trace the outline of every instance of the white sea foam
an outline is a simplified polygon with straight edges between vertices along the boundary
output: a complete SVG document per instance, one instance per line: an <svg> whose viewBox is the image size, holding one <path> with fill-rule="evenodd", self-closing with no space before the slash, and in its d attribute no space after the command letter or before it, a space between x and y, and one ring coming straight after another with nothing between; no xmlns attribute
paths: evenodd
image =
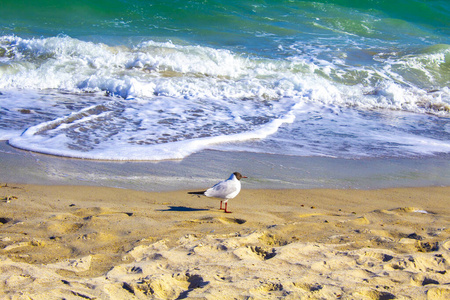
<svg viewBox="0 0 450 300"><path fill-rule="evenodd" d="M93 115L85 116L90 111L97 110L99 107L91 107L68 116L34 126L28 129L20 136L11 138L8 142L14 146L20 148L54 155L81 158L94 159L117 160L152 160L181 159L193 153L204 149L211 145L225 143L239 142L254 139L262 139L276 132L280 126L286 123L293 123L294 117L291 113L285 117L272 120L254 130L247 131L239 133L198 138L151 145L152 146L135 144L131 145L124 139L106 141L104 144L90 151L84 151L74 150L67 147L71 142L67 135L59 132L65 129L83 122L89 122L93 120L103 118L111 112L102 112L97 115ZM52 136L42 135L39 133L52 131Z"/></svg>
<svg viewBox="0 0 450 300"><path fill-rule="evenodd" d="M359 48L352 51L363 57L362 62L350 64L348 56L318 47L306 51L295 43L289 50L291 55L284 58L265 58L235 53L230 50L147 41L131 47L111 46L64 37L30 39L8 36L0 38L0 110L0 139L9 139L10 144L20 148L56 155L94 159L137 160L179 159L205 148L237 149L298 155L319 155L352 157L394 155L418 155L439 152L450 153L448 136L433 136L427 130L448 134L448 124L423 113L439 114L445 121L450 115L450 89L444 87L430 92L419 85L402 70L407 67L418 70L419 78L430 82L442 80L433 70L444 64L449 50L443 47L413 57L382 53L368 54ZM425 130L415 127L415 123L385 124L387 119L407 120L417 115ZM380 60L378 65L364 66L364 59ZM383 108L391 112L388 116L372 111ZM399 111L413 114L392 117Z"/></svg>
<svg viewBox="0 0 450 300"><path fill-rule="evenodd" d="M259 152L263 153L284 154L303 156L320 156L354 158L375 157L413 157L450 152L450 142L448 134L442 132L440 126L448 121L436 117L402 112L378 111L368 112L328 105L324 106L309 103L300 107L294 112L295 120L292 124L281 127L276 134L270 136L263 140L230 145L218 145L212 148L219 150Z"/></svg>
<svg viewBox="0 0 450 300"><path fill-rule="evenodd" d="M420 70L427 82L443 80L432 71L445 63L445 57L450 50L446 48L415 56L385 59L378 69L351 66L337 58L323 59L316 56L325 55L314 50L306 51L298 49L303 54L290 56L285 59L268 59L237 54L227 50L196 46L182 46L171 43L144 42L133 47L118 46L114 47L103 44L82 41L68 37L58 37L38 39L24 39L12 36L0 37L0 46L5 54L1 56L0 76L0 89L61 89L73 92L90 92L101 91L127 98L164 96L168 97L230 99L250 98L268 100L286 97L304 97L316 102L377 108L398 109L420 112L426 111L444 114L450 105L450 93L448 88L429 93L419 85L414 85L403 70ZM441 106L443 111L435 110Z"/></svg>

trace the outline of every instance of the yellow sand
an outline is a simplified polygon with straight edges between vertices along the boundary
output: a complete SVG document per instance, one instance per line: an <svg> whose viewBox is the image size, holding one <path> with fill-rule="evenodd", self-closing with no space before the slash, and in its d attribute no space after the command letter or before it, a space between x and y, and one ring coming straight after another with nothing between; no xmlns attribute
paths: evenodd
<svg viewBox="0 0 450 300"><path fill-rule="evenodd" d="M189 195L185 191L151 193L109 188L70 186L1 185L0 193L0 299L210 299L450 299L450 187L373 190L243 190L239 196L229 202L230 215L218 210L220 201Z"/></svg>

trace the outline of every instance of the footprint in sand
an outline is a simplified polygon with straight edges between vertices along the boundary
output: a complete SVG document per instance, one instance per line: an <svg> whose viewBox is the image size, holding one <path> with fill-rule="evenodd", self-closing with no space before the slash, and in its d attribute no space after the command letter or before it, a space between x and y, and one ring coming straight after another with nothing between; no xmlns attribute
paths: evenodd
<svg viewBox="0 0 450 300"><path fill-rule="evenodd" d="M249 246L245 247L242 247L237 249L232 253L242 260L251 259L264 260L268 260L276 256L276 252L274 248L267 250L259 246Z"/></svg>
<svg viewBox="0 0 450 300"><path fill-rule="evenodd" d="M222 282L232 282L232 277L230 276L225 275L221 274L217 274L215 275L214 276L215 280Z"/></svg>
<svg viewBox="0 0 450 300"><path fill-rule="evenodd" d="M263 260L268 260L276 256L276 252L274 248L273 248L270 250L266 250L261 247L257 246L253 246L249 248L253 251L252 252L263 258Z"/></svg>
<svg viewBox="0 0 450 300"><path fill-rule="evenodd" d="M12 200L16 200L19 198L15 196L6 196L2 198L1 197L0 201L8 203L12 202L10 201Z"/></svg>
<svg viewBox="0 0 450 300"><path fill-rule="evenodd" d="M56 236L54 234L59 235L72 233L77 231L83 227L83 224L81 223L58 222L57 222L50 222L47 227L47 232L52 233L52 237Z"/></svg>
<svg viewBox="0 0 450 300"><path fill-rule="evenodd" d="M251 290L253 292L266 293L279 291L283 291L283 286L281 283L265 282L256 288Z"/></svg>
<svg viewBox="0 0 450 300"><path fill-rule="evenodd" d="M446 300L450 299L450 288L440 287L435 287L437 288L432 288L427 291L427 299L442 300Z"/></svg>
<svg viewBox="0 0 450 300"><path fill-rule="evenodd" d="M361 290L351 295L353 295L357 296L357 299L363 297L363 299L374 299L372 300L379 299L387 300L390 299L396 299L395 295L392 294L388 292L373 290Z"/></svg>
<svg viewBox="0 0 450 300"><path fill-rule="evenodd" d="M365 250L363 254L364 257L372 258L383 262L387 262L391 261L394 257L395 254L393 252L387 253L383 250Z"/></svg>
<svg viewBox="0 0 450 300"><path fill-rule="evenodd" d="M445 250L450 251L450 241L446 241L448 242L443 243L443 245L442 245Z"/></svg>
<svg viewBox="0 0 450 300"><path fill-rule="evenodd" d="M363 217L359 217L349 222L353 223L351 224L360 225L367 225L371 223L365 216L361 216Z"/></svg>
<svg viewBox="0 0 450 300"><path fill-rule="evenodd" d="M243 219L234 218L224 217L205 217L200 219L196 219L189 221L189 222L201 224L206 223L213 223L232 224L236 224L240 225L246 223L247 221Z"/></svg>
<svg viewBox="0 0 450 300"><path fill-rule="evenodd" d="M0 217L0 224L3 225L11 222L12 220L13 219L9 218Z"/></svg>
<svg viewBox="0 0 450 300"><path fill-rule="evenodd" d="M128 283L126 282L122 283L122 288L132 295L140 296L141 295L151 295L158 298L165 299L183 299L188 298L190 292L196 289L202 288L209 284L209 282L204 280L202 276L196 274L184 273L186 274L179 273L177 274L166 274L154 276L149 276L137 282Z"/></svg>
<svg viewBox="0 0 450 300"><path fill-rule="evenodd" d="M129 217L133 216L133 213L129 212L125 212L117 211L104 207L92 207L88 208L84 208L78 209L72 213L75 215L83 218L87 220L92 218L95 217L107 216L112 215L118 215L123 214Z"/></svg>
<svg viewBox="0 0 450 300"><path fill-rule="evenodd" d="M235 224L242 224L246 223L246 220L242 219L232 218L225 217L221 217L217 219L222 223Z"/></svg>
<svg viewBox="0 0 450 300"><path fill-rule="evenodd" d="M293 285L297 288L310 292L315 292L320 290L323 289L323 286L317 283L312 283L298 282L294 282Z"/></svg>

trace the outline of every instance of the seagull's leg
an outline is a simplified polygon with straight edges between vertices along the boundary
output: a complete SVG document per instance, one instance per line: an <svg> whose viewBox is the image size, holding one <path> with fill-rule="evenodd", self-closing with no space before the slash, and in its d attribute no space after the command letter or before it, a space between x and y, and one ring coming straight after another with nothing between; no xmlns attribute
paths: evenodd
<svg viewBox="0 0 450 300"><path fill-rule="evenodd" d="M223 212L227 213L231 213L231 212L227 210L227 202L225 202L225 211Z"/></svg>
<svg viewBox="0 0 450 300"><path fill-rule="evenodd" d="M223 203L222 199L220 202L220 210L223 210L222 205L222 201Z"/></svg>

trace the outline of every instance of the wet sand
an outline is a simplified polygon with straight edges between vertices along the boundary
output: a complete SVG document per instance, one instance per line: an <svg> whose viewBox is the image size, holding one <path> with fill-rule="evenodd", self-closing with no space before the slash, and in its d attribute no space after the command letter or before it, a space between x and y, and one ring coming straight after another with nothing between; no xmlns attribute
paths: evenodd
<svg viewBox="0 0 450 300"><path fill-rule="evenodd" d="M86 186L29 185L3 182L0 191L0 299L181 299L187 298L206 299L450 299L450 187L399 188L366 190L344 189L245 189L229 203L230 215L218 210L220 201L189 195L185 191L153 192Z"/></svg>
<svg viewBox="0 0 450 300"><path fill-rule="evenodd" d="M10 182L31 184L80 185L112 187L154 192L203 188L225 179L233 172L238 171L249 178L243 182L243 189L304 189L321 188L344 189L371 189L428 186L450 186L450 156L444 155L431 157L401 158L344 159L325 157L301 157L242 152L226 152L207 150L194 154L180 161L161 161L157 162L145 161L136 162L118 161L97 161L65 158L39 154L10 147L5 141L0 141L0 182Z"/></svg>

